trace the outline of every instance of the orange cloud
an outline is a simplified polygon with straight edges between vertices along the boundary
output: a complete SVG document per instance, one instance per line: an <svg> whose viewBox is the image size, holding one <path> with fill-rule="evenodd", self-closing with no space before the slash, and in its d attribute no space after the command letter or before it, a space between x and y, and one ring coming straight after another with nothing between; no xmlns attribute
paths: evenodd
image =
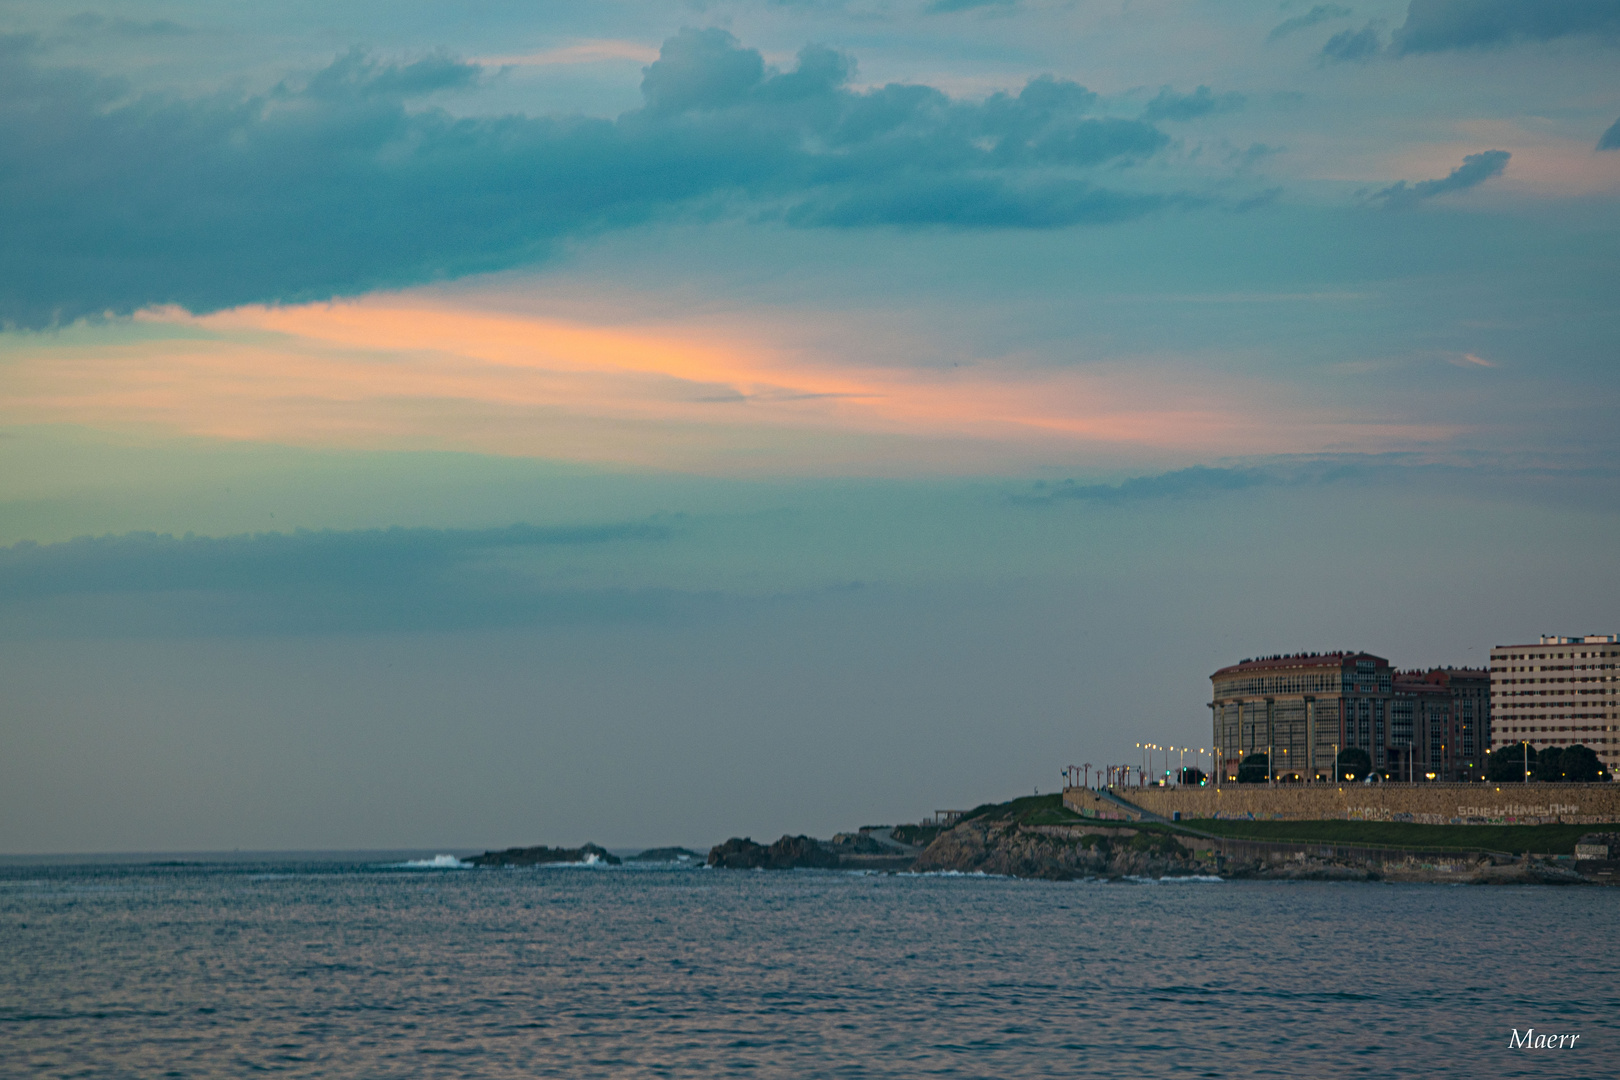
<svg viewBox="0 0 1620 1080"><path fill-rule="evenodd" d="M170 309L138 315L147 332L174 326L171 337L99 347L34 339L0 375L5 420L157 428L213 437L323 446L449 449L703 471L825 472L997 471L1038 462L1065 463L1096 454L1177 457L1379 448L1439 438L1448 433L1420 425L1359 421L1282 400L1278 388L1194 374L1188 366L1160 361L1058 369L1009 359L947 368L862 364L860 340L839 351L796 349L754 329L669 326L633 330L454 307L399 295L344 303L242 308L199 317Z"/></svg>
<svg viewBox="0 0 1620 1080"><path fill-rule="evenodd" d="M613 61L649 64L659 58L659 48L621 39L589 39L569 45L527 54L480 57L473 61L484 66L551 66L609 62Z"/></svg>

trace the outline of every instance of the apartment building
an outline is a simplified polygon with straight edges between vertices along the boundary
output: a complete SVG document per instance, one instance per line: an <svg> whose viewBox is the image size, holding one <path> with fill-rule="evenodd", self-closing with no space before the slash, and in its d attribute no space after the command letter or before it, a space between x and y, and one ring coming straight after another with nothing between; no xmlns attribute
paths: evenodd
<svg viewBox="0 0 1620 1080"><path fill-rule="evenodd" d="M1406 753L1391 755L1396 765L1390 771L1399 779L1428 779L1459 782L1483 778L1492 720L1490 671L1482 669L1460 668L1436 668L1425 671L1398 672L1394 680L1396 700L1392 706L1397 720L1392 724L1392 742Z"/></svg>
<svg viewBox="0 0 1620 1080"><path fill-rule="evenodd" d="M1575 636L1543 635L1536 644L1498 646L1492 649L1490 671L1493 751L1527 742L1534 748L1581 743L1593 749L1612 774L1620 763L1620 682L1617 678L1617 666L1620 662L1620 634Z"/></svg>

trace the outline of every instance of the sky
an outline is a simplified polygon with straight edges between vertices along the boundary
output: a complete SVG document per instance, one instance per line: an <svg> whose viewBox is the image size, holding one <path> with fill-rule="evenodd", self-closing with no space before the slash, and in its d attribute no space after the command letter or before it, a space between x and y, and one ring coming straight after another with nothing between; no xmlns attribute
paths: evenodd
<svg viewBox="0 0 1620 1080"><path fill-rule="evenodd" d="M520 844L647 846L836 832L1059 787L1065 765L1139 762L1137 743L1207 748L1209 673L1250 655L1363 648L1405 667L1482 664L1493 645L1620 630L1620 0L1374 0L778 0L65 4L2 0L0 21L0 853L496 847Z"/></svg>

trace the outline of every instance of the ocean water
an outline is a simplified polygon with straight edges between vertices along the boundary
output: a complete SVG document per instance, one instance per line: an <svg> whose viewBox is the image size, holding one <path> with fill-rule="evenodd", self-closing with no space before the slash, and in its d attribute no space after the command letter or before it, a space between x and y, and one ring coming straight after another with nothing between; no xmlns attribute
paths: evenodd
<svg viewBox="0 0 1620 1080"><path fill-rule="evenodd" d="M1620 889L1205 882L1056 884L991 878L592 867L486 870L350 861L0 865L0 1077L907 1077L1620 1076ZM1510 1050L1511 1030L1580 1034L1573 1050Z"/></svg>

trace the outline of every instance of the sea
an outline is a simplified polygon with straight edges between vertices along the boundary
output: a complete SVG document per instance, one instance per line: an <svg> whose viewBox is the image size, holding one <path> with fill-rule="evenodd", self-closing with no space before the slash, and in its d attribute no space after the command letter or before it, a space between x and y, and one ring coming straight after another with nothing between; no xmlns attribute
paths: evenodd
<svg viewBox="0 0 1620 1080"><path fill-rule="evenodd" d="M1620 1077L1620 887L1503 887L1198 880L1054 883L978 876L729 871L686 866L556 866L521 869L470 869L451 856L380 854L0 862L0 1077L753 1077ZM1512 1038L1527 1031L1580 1038L1555 1048L1514 1048Z"/></svg>

